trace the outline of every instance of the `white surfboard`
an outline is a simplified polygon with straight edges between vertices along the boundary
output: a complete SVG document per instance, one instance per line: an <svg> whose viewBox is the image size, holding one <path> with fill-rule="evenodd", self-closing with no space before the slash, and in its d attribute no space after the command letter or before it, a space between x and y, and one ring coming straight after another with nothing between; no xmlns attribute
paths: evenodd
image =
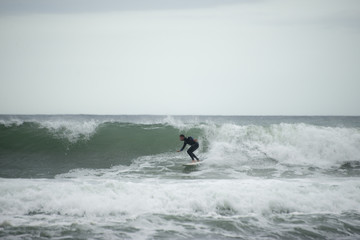
<svg viewBox="0 0 360 240"><path fill-rule="evenodd" d="M193 162L189 163L183 164L183 166L197 166L201 164L201 162Z"/></svg>

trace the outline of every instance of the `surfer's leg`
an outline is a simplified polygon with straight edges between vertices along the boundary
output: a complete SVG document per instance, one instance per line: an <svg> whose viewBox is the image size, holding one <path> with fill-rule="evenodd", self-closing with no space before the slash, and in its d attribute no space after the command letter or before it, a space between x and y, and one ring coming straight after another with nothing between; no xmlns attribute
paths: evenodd
<svg viewBox="0 0 360 240"><path fill-rule="evenodd" d="M199 146L199 144L197 143L193 145L188 149L187 153L189 154L193 161L194 161L194 159L198 160L199 161L198 157L193 153Z"/></svg>
<svg viewBox="0 0 360 240"><path fill-rule="evenodd" d="M193 144L194 148L192 153L194 158L198 161L199 161L199 159L193 152L199 148L199 143L196 143L194 146Z"/></svg>
<svg viewBox="0 0 360 240"><path fill-rule="evenodd" d="M191 146L193 148L191 154L192 152L193 157L197 160L199 161L199 158L194 154L195 150L199 148L199 143L197 143Z"/></svg>
<svg viewBox="0 0 360 240"><path fill-rule="evenodd" d="M193 161L194 159L192 151L192 147L190 147L187 151L187 152L191 158Z"/></svg>

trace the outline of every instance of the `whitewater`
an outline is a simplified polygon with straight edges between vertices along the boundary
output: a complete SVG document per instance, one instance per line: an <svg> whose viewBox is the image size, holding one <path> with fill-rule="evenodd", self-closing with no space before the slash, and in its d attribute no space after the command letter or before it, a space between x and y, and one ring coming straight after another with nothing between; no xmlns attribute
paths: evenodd
<svg viewBox="0 0 360 240"><path fill-rule="evenodd" d="M324 116L320 117L262 116L169 116L123 115L115 116L93 115L0 115L0 238L5 239L360 239L360 117ZM181 133L199 139L200 148L195 152L203 162L200 166L187 168L181 165L191 161L186 152L176 153L183 146L178 137Z"/></svg>

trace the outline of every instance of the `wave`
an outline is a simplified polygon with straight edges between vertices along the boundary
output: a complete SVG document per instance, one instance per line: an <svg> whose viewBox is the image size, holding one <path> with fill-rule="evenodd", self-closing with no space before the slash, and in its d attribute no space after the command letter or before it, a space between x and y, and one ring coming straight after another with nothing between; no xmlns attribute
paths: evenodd
<svg viewBox="0 0 360 240"><path fill-rule="evenodd" d="M174 159L173 152L182 146L177 137L180 132L200 139L200 145L199 154L210 165L214 165L218 167L235 168L241 166L253 166L255 162L263 166L264 160L283 166L302 166L322 168L340 167L349 162L358 161L360 154L360 129L355 127L346 127L322 126L305 123L293 123L259 124L225 121L199 120L196 116L186 120L169 117L156 117L152 118L140 117L132 118L124 116L120 119L113 119L108 117L98 118L84 116L68 117L57 116L57 118L32 118L26 119L12 118L0 120L0 163L1 167L0 176L5 177L24 177L28 176L47 177L79 168L107 168L119 165L130 166L138 159L145 156L165 156L164 161ZM185 160L187 155L182 155Z"/></svg>
<svg viewBox="0 0 360 240"><path fill-rule="evenodd" d="M260 126L252 125L242 126L231 124L225 124L218 127L211 127L207 129L208 132L206 137L209 142L209 159L216 161L223 159L228 163L232 163L236 164L239 160L247 161L250 159L262 158L264 157L274 159L284 164L301 165L310 165L322 167L341 163L359 158L360 154L360 131L354 128L326 127L303 124L287 124L282 123L266 126Z"/></svg>
<svg viewBox="0 0 360 240"><path fill-rule="evenodd" d="M27 175L36 172L44 173L46 178L47 172L51 175L68 171L74 168L107 168L116 165L129 165L133 159L142 156L151 155L176 149L178 131L174 127L163 125L141 125L129 123L115 123L107 122L98 124L88 123L70 125L70 128L63 125L57 126L55 129L54 124L42 124L30 122L19 125L4 126L0 126L0 161L3 173L6 169L13 170L8 172L13 175L15 171Z"/></svg>
<svg viewBox="0 0 360 240"><path fill-rule="evenodd" d="M360 196L358 179L347 178L333 179L297 179L289 180L261 179L223 180L200 179L179 181L175 180L155 180L143 179L139 181L121 181L109 179L58 179L54 180L44 179L0 179L0 226L3 236L42 238L77 238L104 239L146 239L169 238L176 239L193 238L195 232L197 239L231 239L235 238L258 239L270 238L279 239L312 239L316 238L335 239L354 239L359 237Z"/></svg>
<svg viewBox="0 0 360 240"><path fill-rule="evenodd" d="M276 180L272 179L264 180L257 179L235 180L193 180L176 182L171 180L160 181L124 182L109 179L93 180L56 180L51 181L45 180L28 180L18 179L8 180L0 179L0 191L5 194L0 195L0 206L7 206L1 209L3 215L55 214L75 216L122 216L135 218L145 214L166 214L183 215L187 214L203 216L208 215L220 216L229 215L268 215L274 213L301 213L305 214L318 213L332 213L339 214L352 211L360 212L359 182L355 179L323 180L319 179L307 180ZM257 197L261 193L261 198Z"/></svg>

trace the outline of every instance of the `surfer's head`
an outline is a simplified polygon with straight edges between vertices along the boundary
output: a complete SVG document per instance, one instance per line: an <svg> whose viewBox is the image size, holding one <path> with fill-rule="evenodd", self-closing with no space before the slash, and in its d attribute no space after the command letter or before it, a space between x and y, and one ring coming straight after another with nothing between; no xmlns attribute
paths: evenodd
<svg viewBox="0 0 360 240"><path fill-rule="evenodd" d="M180 141L184 141L185 137L184 133L183 135L182 133L179 137L180 139Z"/></svg>

